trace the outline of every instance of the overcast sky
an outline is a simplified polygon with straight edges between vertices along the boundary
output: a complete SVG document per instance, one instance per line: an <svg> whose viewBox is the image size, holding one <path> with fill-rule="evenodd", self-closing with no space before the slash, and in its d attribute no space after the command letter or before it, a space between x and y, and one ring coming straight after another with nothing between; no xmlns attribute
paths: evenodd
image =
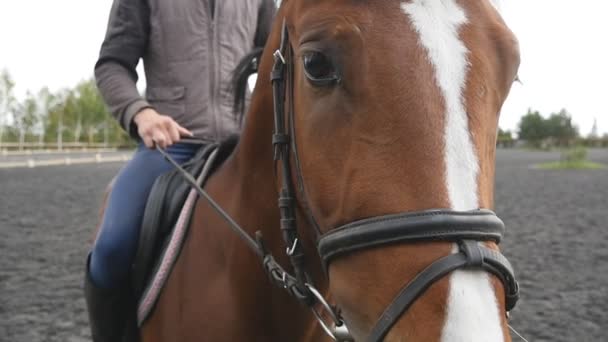
<svg viewBox="0 0 608 342"><path fill-rule="evenodd" d="M602 0L502 0L502 14L519 39L522 57L520 76L523 84L515 84L502 112L500 124L504 129L515 129L519 118L531 107L546 115L564 108L571 112L575 121L583 134L588 134L596 117L600 132L608 132L608 42L608 1ZM92 76L93 68L105 30L111 0L0 0L0 69L7 68L17 83L16 92L21 99L28 90L35 92L45 85L53 90L72 86L81 80Z"/></svg>

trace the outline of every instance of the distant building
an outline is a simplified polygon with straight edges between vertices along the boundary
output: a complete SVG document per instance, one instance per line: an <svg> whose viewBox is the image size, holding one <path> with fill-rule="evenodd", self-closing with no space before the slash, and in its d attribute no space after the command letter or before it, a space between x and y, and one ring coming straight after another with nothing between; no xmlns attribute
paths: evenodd
<svg viewBox="0 0 608 342"><path fill-rule="evenodd" d="M594 123L591 132L590 131L589 138L591 139L595 139L599 138L598 127L597 122L597 118L594 118Z"/></svg>

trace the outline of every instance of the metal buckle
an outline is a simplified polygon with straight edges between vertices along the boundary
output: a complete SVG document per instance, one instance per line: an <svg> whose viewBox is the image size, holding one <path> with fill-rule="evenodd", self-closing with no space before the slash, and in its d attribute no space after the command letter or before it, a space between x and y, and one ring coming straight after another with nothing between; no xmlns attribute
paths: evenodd
<svg viewBox="0 0 608 342"><path fill-rule="evenodd" d="M342 325L338 326L333 325L333 333L335 337L336 341L343 342L354 342L354 340L345 324L343 323Z"/></svg>
<svg viewBox="0 0 608 342"><path fill-rule="evenodd" d="M298 242L298 238L297 237L294 241L292 246L286 248L286 253L288 256L292 256L295 251Z"/></svg>
<svg viewBox="0 0 608 342"><path fill-rule="evenodd" d="M274 60L277 61L279 60L283 63L281 64L286 64L286 61L281 51L280 50L276 50L273 54Z"/></svg>
<svg viewBox="0 0 608 342"><path fill-rule="evenodd" d="M333 322L331 327L321 316L322 312L319 311L312 306L311 309L314 315L324 332L335 341L340 342L347 342L354 341L348 330L348 329L343 321L319 292L319 291L307 282L305 285L312 294L316 298L317 302L321 304L321 308L327 312Z"/></svg>

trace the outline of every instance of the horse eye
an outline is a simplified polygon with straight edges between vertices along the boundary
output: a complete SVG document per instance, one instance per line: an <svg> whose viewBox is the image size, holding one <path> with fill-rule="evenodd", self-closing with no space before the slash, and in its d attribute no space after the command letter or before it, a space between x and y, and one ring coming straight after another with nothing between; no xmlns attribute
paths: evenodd
<svg viewBox="0 0 608 342"><path fill-rule="evenodd" d="M327 85L338 80L337 72L335 67L332 62L327 56L320 52L312 51L314 52L308 52L303 55L303 64L306 77L315 85Z"/></svg>

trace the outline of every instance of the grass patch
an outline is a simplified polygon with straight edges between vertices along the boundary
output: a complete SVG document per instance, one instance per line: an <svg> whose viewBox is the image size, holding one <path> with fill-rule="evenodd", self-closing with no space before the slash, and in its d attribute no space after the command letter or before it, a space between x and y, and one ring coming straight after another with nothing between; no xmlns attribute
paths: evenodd
<svg viewBox="0 0 608 342"><path fill-rule="evenodd" d="M562 150L560 154L560 161L545 163L537 165L537 168L553 170L583 170L604 169L606 165L592 162L587 159L587 149L581 146L577 146L572 148Z"/></svg>
<svg viewBox="0 0 608 342"><path fill-rule="evenodd" d="M605 169L606 167L605 165L588 161L559 161L557 162L544 163L536 166L540 169L559 170L565 169L570 170L584 170L601 169Z"/></svg>

